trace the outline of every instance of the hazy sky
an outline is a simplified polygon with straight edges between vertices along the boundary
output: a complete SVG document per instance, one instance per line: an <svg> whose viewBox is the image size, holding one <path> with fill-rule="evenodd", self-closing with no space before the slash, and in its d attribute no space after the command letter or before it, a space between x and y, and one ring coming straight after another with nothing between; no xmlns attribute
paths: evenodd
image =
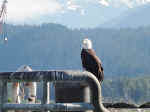
<svg viewBox="0 0 150 112"><path fill-rule="evenodd" d="M86 16L85 17L84 19L94 15L91 13L96 13L98 14L101 21L102 22L92 23L95 24L99 24L108 19L109 15L113 18L113 14L112 8L119 10L121 10L123 6L124 7L133 8L137 6L145 4L150 3L150 0L8 0L7 8L8 16L8 21L9 23L18 24L23 24L25 23L32 24L30 23L37 24L39 20L39 23L46 22L56 22L64 24L72 24L66 22L70 19L78 18L79 24L83 24L82 23L80 20L80 17L82 21L82 16ZM65 19L64 23L63 22L62 20L58 20L60 19L58 18ZM1 4L3 0L0 0ZM119 11L115 13L118 13L118 15L121 11L119 13ZM88 26L88 20L87 22L87 26ZM117 14L114 14L114 16L117 15ZM98 13L98 11L100 12L102 13ZM105 13L107 13L107 17L106 15ZM107 9L111 8L110 9L110 10ZM96 7L98 8L93 8ZM84 23L85 24L86 26L86 23ZM75 12L75 16L74 14Z"/></svg>

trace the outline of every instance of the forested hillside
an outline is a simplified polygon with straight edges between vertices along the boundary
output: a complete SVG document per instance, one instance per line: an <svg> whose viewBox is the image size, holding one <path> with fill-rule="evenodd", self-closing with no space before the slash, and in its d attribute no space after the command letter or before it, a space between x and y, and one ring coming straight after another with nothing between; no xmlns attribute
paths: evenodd
<svg viewBox="0 0 150 112"><path fill-rule="evenodd" d="M150 49L150 27L143 27L136 29L117 29L119 30L111 29L103 29L99 28L91 29L68 29L67 27L57 24L44 24L40 26L28 26L26 25L22 26L18 26L8 25L7 27L8 43L4 44L1 37L0 52L0 71L14 71L20 66L25 64L29 65L35 70L70 69L76 70L78 69L82 69L81 62L80 58L81 44L83 38L90 38L93 42L93 47L98 55L101 59L103 63L105 78L103 85L103 96L106 98L110 97L114 100L121 100L121 99L135 102L136 103L140 103L149 100L150 90L150 77L148 77L150 73ZM121 79L120 76L124 76Z"/></svg>
<svg viewBox="0 0 150 112"><path fill-rule="evenodd" d="M121 77L117 79L109 80L108 79L104 81L104 83L102 85L103 95L106 102L108 101L111 102L111 101L115 103L116 102L125 102L138 104L142 104L146 102L148 102L150 101L149 96L150 98L150 76L141 76L143 77L139 76L141 77L131 78L125 77Z"/></svg>
<svg viewBox="0 0 150 112"><path fill-rule="evenodd" d="M131 76L133 77L139 75L149 75L150 71L149 67L150 65L150 35L150 27L146 27L135 29L121 29L117 30L113 29L103 29L99 28L89 29L68 29L67 27L57 24L44 24L40 26L26 26L28 25L20 26L7 25L8 43L4 45L1 40L0 49L0 71L14 71L20 66L24 64L30 65L34 69L64 69L72 69L74 70L82 68L81 63L80 57L81 45L82 39L86 37L90 38L93 42L93 47L97 53L97 55L102 59L105 74L105 78L108 77L115 76L117 77L121 75L126 76Z"/></svg>

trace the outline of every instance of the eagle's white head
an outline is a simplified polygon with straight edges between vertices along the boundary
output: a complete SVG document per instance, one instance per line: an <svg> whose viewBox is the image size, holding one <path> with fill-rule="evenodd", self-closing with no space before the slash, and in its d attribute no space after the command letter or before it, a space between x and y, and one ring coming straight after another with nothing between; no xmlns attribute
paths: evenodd
<svg viewBox="0 0 150 112"><path fill-rule="evenodd" d="M82 41L82 48L85 49L92 49L92 41L86 38Z"/></svg>

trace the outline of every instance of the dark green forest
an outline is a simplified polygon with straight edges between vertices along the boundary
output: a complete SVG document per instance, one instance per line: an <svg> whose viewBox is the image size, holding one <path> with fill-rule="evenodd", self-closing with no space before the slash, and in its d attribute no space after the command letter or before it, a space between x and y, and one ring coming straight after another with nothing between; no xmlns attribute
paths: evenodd
<svg viewBox="0 0 150 112"><path fill-rule="evenodd" d="M71 69L75 70L78 69L82 69L80 55L81 47L81 43L83 38L90 38L93 42L93 47L98 55L101 59L103 64L105 75L106 78L117 76L129 76L133 77L139 75L148 75L150 72L149 65L150 67L150 50L149 52L150 46L150 27L142 27L135 29L118 29L120 30L112 29L103 29L99 28L89 29L68 29L67 27L57 24L44 24L40 26L30 26L26 25L22 26L18 26L8 25L7 28L7 32L8 40L7 44L3 44L3 41L1 41L0 48L0 71L14 71L20 66L24 64L30 65L34 69Z"/></svg>
<svg viewBox="0 0 150 112"><path fill-rule="evenodd" d="M150 77L148 77L150 73L150 38L150 27L141 27L133 29L129 28L123 29L106 29L102 28L84 29L70 29L62 25L49 23L50 24L43 24L39 26L33 26L25 25L21 26L17 25L7 25L7 32L8 42L4 43L1 34L0 49L0 72L5 71L14 71L22 65L28 65L35 70L55 70L53 69L62 70L66 70L70 69L75 70L82 70L81 60L80 57L81 45L83 38L87 38L91 39L93 43L93 47L98 55L102 61L104 72L105 77L103 85L103 95L106 97L110 97L117 98L114 96L118 96L118 98L130 99L135 102L139 103L147 100L150 94Z"/></svg>
<svg viewBox="0 0 150 112"><path fill-rule="evenodd" d="M104 98L104 102L111 102L112 100L112 103L121 102L131 103L136 104L141 104L147 102L149 102L150 101L149 97L150 99L150 76L146 76L142 77L143 76L139 76L134 78L125 77L121 77L117 79L109 79L105 80L103 84L102 85L103 94Z"/></svg>

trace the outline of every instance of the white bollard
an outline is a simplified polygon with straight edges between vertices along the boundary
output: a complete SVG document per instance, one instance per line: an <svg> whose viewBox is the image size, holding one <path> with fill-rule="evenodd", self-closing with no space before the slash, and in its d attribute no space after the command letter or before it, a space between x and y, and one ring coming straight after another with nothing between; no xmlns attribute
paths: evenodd
<svg viewBox="0 0 150 112"><path fill-rule="evenodd" d="M29 82L25 83L25 86L28 90L28 96L27 94L28 98L28 103L32 104L35 103L36 99L36 90L37 86L36 82ZM15 83L13 83L12 88L12 99L13 103L21 103L21 99L22 101L24 98L23 99L24 95L23 95L22 100L21 97L19 96L20 86L18 82ZM24 65L20 67L16 72L29 72L33 70L28 66ZM21 112L19 111L14 111L17 112ZM32 112L30 111L25 111L28 112Z"/></svg>
<svg viewBox="0 0 150 112"><path fill-rule="evenodd" d="M13 103L17 103L20 104L21 100L20 101L19 91L20 87L18 82L16 82L12 84L12 101Z"/></svg>

